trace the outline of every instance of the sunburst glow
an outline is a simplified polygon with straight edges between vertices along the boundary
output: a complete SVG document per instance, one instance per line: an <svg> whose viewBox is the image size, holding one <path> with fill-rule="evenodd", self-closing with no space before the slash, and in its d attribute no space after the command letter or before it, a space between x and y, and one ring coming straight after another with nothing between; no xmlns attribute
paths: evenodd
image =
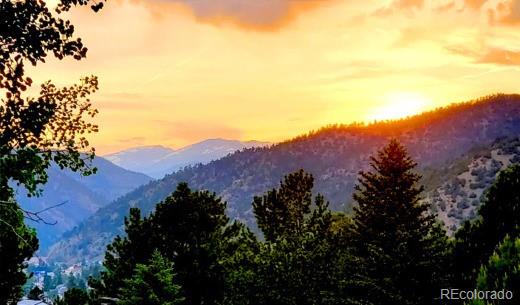
<svg viewBox="0 0 520 305"><path fill-rule="evenodd" d="M419 113L427 109L432 102L422 95L418 93L408 92L397 92L388 94L384 98L384 106L377 109L375 113L369 118L378 121L383 120L389 120L402 118Z"/></svg>

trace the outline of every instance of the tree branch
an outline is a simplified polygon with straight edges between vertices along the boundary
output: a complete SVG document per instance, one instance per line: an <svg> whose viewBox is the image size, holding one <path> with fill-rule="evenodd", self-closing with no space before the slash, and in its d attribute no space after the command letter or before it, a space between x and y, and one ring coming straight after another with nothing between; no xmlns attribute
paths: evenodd
<svg viewBox="0 0 520 305"><path fill-rule="evenodd" d="M50 222L44 218L39 214L41 214L52 209L59 207L68 203L68 200L60 203L56 204L35 212L26 210L18 206L18 209L23 213L25 218L38 223L42 223L48 225L56 225L58 221ZM4 201L0 200L0 203L4 203L2 205L6 206L14 210L14 208L7 204L16 204L16 202L10 201Z"/></svg>

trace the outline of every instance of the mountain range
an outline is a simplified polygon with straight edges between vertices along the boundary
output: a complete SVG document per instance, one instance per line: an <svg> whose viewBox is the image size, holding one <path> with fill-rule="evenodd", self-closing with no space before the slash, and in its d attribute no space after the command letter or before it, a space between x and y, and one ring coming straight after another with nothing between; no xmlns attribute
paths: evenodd
<svg viewBox="0 0 520 305"><path fill-rule="evenodd" d="M85 177L69 170L61 170L54 164L48 171L48 183L42 187L42 197L27 197L26 191L22 188L17 189L16 198L24 210L35 212L63 203L63 204L39 214L46 223L27 220L28 225L36 229L40 243L40 249L44 250L65 232L73 228L86 218L102 207L121 196L146 183L150 182L152 178L140 173L128 171L100 157L96 157L91 165L98 169L97 174Z"/></svg>
<svg viewBox="0 0 520 305"><path fill-rule="evenodd" d="M28 211L35 212L54 207L40 214L43 221L35 222L28 219L27 223L37 231L40 243L40 251L45 252L48 247L59 239L62 234L72 229L100 208L138 187L152 181L152 177L143 173L149 173L154 177L161 177L168 173L172 173L182 167L211 161L241 149L266 145L269 143L254 141L242 142L236 140L210 139L176 150L160 146L153 146L137 147L129 149L103 157L96 157L92 165L98 169L96 174L86 177L69 170L61 170L56 166L51 166L48 172L49 176L48 182L43 188L42 196L29 198L23 188L18 189L16 198L23 208ZM56 207L52 206L63 203L64 204Z"/></svg>
<svg viewBox="0 0 520 305"><path fill-rule="evenodd" d="M159 179L184 167L201 163L207 163L225 156L239 150L249 148L270 145L266 142L254 141L244 141L221 139L209 139L185 147L177 150L162 146L148 146L132 148L104 156L108 160L121 167L133 171L143 173L151 177Z"/></svg>
<svg viewBox="0 0 520 305"><path fill-rule="evenodd" d="M216 193L228 202L228 215L255 227L251 204L253 197L277 185L284 175L301 168L313 174L315 181L315 191L324 195L333 210L349 211L352 207L352 195L359 171L368 169L370 157L391 138L398 138L408 149L411 155L419 164L418 170L423 176L423 182L426 186L425 200L430 200L433 209L442 209L442 201L446 212L440 218L449 227L460 225L460 220L470 218L470 209L458 204L466 197L470 198L482 196L481 191L491 183L491 174L481 174L490 178L469 179L463 184L470 188L472 183L477 192L458 192L455 197L446 196L442 188L452 190L447 182L457 181L468 170L471 176L481 155L505 154L496 140L514 143L514 138L520 134L520 96L500 94L453 105L400 120L379 122L368 124L335 125L268 147L256 147L242 150L209 163L186 167L161 179L142 186L101 208L77 227L64 235L62 240L55 244L48 253L48 260L73 262L79 259L101 260L106 246L117 234L122 234L124 219L130 207L139 207L145 214L151 212L155 205L171 193L179 182L188 182L193 189L206 189ZM507 162L516 162L517 158L509 150ZM491 165L485 164L496 176L498 164ZM499 144L514 150L509 144Z"/></svg>

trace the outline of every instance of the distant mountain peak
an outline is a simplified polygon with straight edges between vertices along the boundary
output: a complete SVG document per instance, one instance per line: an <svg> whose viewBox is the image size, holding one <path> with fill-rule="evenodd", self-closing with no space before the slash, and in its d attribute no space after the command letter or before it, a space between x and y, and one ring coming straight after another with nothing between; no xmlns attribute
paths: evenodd
<svg viewBox="0 0 520 305"><path fill-rule="evenodd" d="M269 143L257 141L251 141L243 142L239 140L232 140L220 138L210 138L175 150L161 145L155 145L130 148L104 157L119 166L132 171L143 173L154 178L161 178L178 170L184 167L202 163L207 163L225 156L236 151L248 148L267 145Z"/></svg>

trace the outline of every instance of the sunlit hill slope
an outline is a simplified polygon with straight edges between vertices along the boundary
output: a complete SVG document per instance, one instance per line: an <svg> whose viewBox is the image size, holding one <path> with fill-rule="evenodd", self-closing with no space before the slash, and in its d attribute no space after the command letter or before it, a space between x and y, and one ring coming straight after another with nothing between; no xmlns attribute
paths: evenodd
<svg viewBox="0 0 520 305"><path fill-rule="evenodd" d="M375 123L368 125L359 124L331 126L288 141L267 147L246 149L205 165L190 167L167 176L161 180L151 182L133 191L102 208L78 227L66 234L61 242L53 246L48 259L60 261L74 261L80 258L101 259L106 245L117 234L122 234L124 218L130 207L139 207L146 213L150 212L156 204L172 192L180 181L187 181L192 188L213 190L228 202L228 212L231 217L240 219L252 225L254 221L251 206L252 198L275 186L285 174L303 168L315 176L315 191L324 194L329 201L331 209L350 211L352 203L351 198L359 171L368 168L369 157L391 137L397 137L407 146L411 154L419 164L428 190L432 192L443 185L448 178L458 175L471 161L475 149L490 146L500 137L514 137L520 134L520 95L495 95L425 113L401 120ZM453 169L457 163L459 168Z"/></svg>

